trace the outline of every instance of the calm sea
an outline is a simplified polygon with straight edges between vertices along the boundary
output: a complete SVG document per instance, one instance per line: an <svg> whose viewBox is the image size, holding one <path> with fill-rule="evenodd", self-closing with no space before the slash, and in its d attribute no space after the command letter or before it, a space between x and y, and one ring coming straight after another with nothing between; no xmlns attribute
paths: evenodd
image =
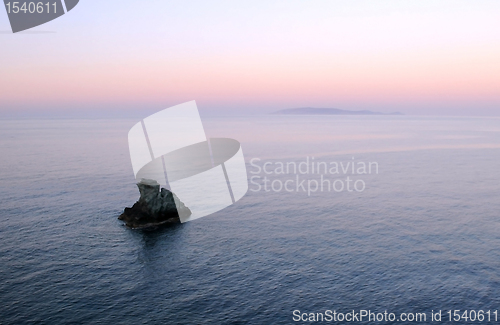
<svg viewBox="0 0 500 325"><path fill-rule="evenodd" d="M293 311L308 312L367 310L374 312L412 313L425 312L429 320L431 311L443 310L443 322L446 310L500 310L500 118L456 118L389 116L254 116L250 117L208 118L204 120L207 136L230 137L240 140L248 165L249 178L254 177L247 195L234 205L205 218L177 226L150 231L129 230L117 218L124 207L132 205L138 198L128 151L127 132L136 120L38 120L0 121L0 324L293 324ZM346 179L363 180L364 191L327 191L277 190L280 185L299 176L304 180L322 180L319 174L279 174L274 169L281 164L299 164L308 160L330 164L376 162L379 173L322 175L330 181ZM274 189L263 189L264 176L274 183ZM266 163L269 174L257 170ZM462 320L458 323L479 323Z"/></svg>

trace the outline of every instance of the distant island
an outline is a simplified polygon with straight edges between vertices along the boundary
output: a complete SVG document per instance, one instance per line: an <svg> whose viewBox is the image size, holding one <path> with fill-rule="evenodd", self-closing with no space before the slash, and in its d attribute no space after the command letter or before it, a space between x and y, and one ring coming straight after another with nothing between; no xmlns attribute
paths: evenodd
<svg viewBox="0 0 500 325"><path fill-rule="evenodd" d="M286 115L404 115L399 112L387 113L375 112L367 110L354 111L332 108L317 108L307 107L305 108L301 108L285 109L277 111L271 114Z"/></svg>

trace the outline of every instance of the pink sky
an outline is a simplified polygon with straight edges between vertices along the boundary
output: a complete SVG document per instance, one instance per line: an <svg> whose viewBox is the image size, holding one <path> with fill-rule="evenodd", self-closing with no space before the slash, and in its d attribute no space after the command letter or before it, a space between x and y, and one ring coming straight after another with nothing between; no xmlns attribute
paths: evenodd
<svg viewBox="0 0 500 325"><path fill-rule="evenodd" d="M182 2L161 3L155 10L141 7L139 2L126 1L120 10L114 11L108 16L95 13L95 4L81 3L74 11L51 23L38 27L34 31L54 31L56 33L0 34L0 116L19 113L43 115L110 110L115 113L155 109L194 99L205 112L226 113L264 113L278 109L309 106L351 109L367 109L384 112L401 111L408 114L429 115L500 115L500 3L489 1L465 2L460 1L448 2L415 1L411 2L382 1L375 5L362 1L355 2L299 1L242 2L212 1L213 6L194 1L189 7ZM0 30L9 30L3 11L0 15Z"/></svg>

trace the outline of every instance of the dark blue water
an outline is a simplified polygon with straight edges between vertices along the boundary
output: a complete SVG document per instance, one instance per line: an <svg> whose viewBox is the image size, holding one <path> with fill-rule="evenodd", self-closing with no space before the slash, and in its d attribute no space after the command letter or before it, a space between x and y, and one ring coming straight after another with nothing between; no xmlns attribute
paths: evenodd
<svg viewBox="0 0 500 325"><path fill-rule="evenodd" d="M500 119L459 119L395 117L331 117L325 118L253 117L248 118L208 119L205 124L208 135L232 137L241 140L246 159L261 158L261 162L302 162L307 156L326 161L377 161L380 173L362 176L367 185L364 192L317 192L309 196L303 192L250 191L237 204L210 216L174 227L147 231L127 230L117 218L124 208L133 204L138 197L128 153L127 131L136 121L82 120L0 121L0 324L62 324L71 323L110 324L294 324L292 311L323 312L328 309L346 312L363 309L379 312L426 312L429 318L431 310L500 310L500 171ZM272 179L287 180L291 175L271 175Z"/></svg>

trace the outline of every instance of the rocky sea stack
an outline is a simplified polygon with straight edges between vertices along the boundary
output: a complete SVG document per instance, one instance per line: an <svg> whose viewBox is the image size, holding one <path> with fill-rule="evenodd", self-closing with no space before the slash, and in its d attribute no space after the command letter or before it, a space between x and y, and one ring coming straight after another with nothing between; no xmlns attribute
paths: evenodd
<svg viewBox="0 0 500 325"><path fill-rule="evenodd" d="M129 228L146 228L169 224L176 224L180 223L179 213L183 217L187 217L191 215L190 209L184 205L174 193L164 188L160 188L160 184L153 180L143 179L137 184L140 194L140 199L134 204L132 208L125 208L123 212L118 219L123 220Z"/></svg>

